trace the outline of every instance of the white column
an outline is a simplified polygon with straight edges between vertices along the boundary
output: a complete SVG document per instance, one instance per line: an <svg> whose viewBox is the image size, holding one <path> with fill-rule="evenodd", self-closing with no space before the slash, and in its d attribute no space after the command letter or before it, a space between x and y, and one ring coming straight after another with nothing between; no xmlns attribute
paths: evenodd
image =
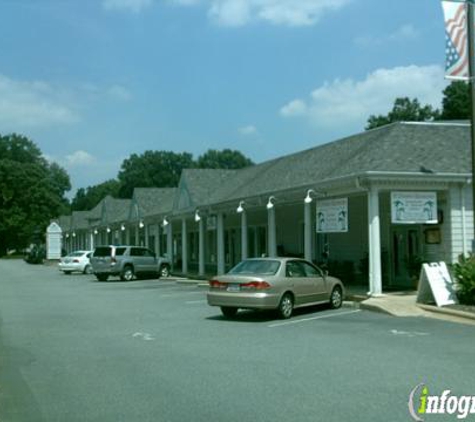
<svg viewBox="0 0 475 422"><path fill-rule="evenodd" d="M161 256L160 243L160 224L157 223L155 226L155 235L154 237L155 245L154 249L157 256Z"/></svg>
<svg viewBox="0 0 475 422"><path fill-rule="evenodd" d="M90 250L93 250L95 247L94 239L94 235L92 231L91 231L89 235L90 243Z"/></svg>
<svg viewBox="0 0 475 422"><path fill-rule="evenodd" d="M204 222L202 217L199 221L199 271L199 275L204 275L205 273L205 237Z"/></svg>
<svg viewBox="0 0 475 422"><path fill-rule="evenodd" d="M144 232L145 241L145 245L148 249L149 247L149 228L147 224L145 224L143 228Z"/></svg>
<svg viewBox="0 0 475 422"><path fill-rule="evenodd" d="M136 246L140 246L140 233L138 225L135 228L135 244Z"/></svg>
<svg viewBox="0 0 475 422"><path fill-rule="evenodd" d="M188 270L188 244L187 227L186 218L183 218L182 221L182 272L183 274L187 274Z"/></svg>
<svg viewBox="0 0 475 422"><path fill-rule="evenodd" d="M217 270L218 274L225 274L225 244L224 239L225 241L224 230L224 217L222 212L217 215Z"/></svg>
<svg viewBox="0 0 475 422"><path fill-rule="evenodd" d="M268 209L268 256L271 257L276 257L277 255L276 234L275 211L275 206L273 207Z"/></svg>
<svg viewBox="0 0 475 422"><path fill-rule="evenodd" d="M167 226L166 225L167 241L167 256L170 261L172 268L173 268L174 259L173 254L173 236L172 227L172 223L171 220Z"/></svg>
<svg viewBox="0 0 475 422"><path fill-rule="evenodd" d="M248 258L248 233L247 218L247 214L245 209L241 213L241 259L243 260Z"/></svg>
<svg viewBox="0 0 475 422"><path fill-rule="evenodd" d="M379 193L377 189L371 186L368 196L368 211L369 233L369 282L370 291L368 292L372 295L378 295L382 294L382 279L381 256L380 226L379 203Z"/></svg>
<svg viewBox="0 0 475 422"><path fill-rule="evenodd" d="M312 204L311 202L307 203L305 201L304 206L304 258L308 261L312 261L312 227L311 208Z"/></svg>

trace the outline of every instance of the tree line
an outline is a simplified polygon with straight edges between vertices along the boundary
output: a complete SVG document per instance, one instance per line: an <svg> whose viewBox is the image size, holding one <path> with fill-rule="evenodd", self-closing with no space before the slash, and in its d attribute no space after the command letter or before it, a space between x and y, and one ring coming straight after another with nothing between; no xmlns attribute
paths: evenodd
<svg viewBox="0 0 475 422"><path fill-rule="evenodd" d="M407 97L400 97L395 100L392 110L386 115L371 115L367 120L366 130L373 129L391 123L401 121L429 121L452 120L465 120L470 118L471 108L471 100L470 96L469 85L462 81L454 81L443 90L442 110L434 108L430 105L421 105L417 98L411 99Z"/></svg>
<svg viewBox="0 0 475 422"><path fill-rule="evenodd" d="M195 160L191 153L177 153L169 151L147 151L142 154L133 154L128 158L124 160L119 171L117 178L95 185L79 189L72 201L71 206L72 211L89 210L95 207L101 199L108 195L119 198L131 198L135 187L177 187L182 170L191 168L212 169L238 169L253 165L253 161L238 151L229 149L219 150L210 149Z"/></svg>

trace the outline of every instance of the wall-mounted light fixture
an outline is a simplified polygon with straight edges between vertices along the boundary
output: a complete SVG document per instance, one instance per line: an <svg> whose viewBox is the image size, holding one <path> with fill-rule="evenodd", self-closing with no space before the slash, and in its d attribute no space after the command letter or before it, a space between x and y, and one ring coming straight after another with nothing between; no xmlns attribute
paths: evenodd
<svg viewBox="0 0 475 422"><path fill-rule="evenodd" d="M125 225L123 224L121 224L121 231L125 231Z"/></svg>
<svg viewBox="0 0 475 422"><path fill-rule="evenodd" d="M66 236L64 237L69 238L69 233L66 233Z"/></svg>
<svg viewBox="0 0 475 422"><path fill-rule="evenodd" d="M98 234L98 230L96 229L95 228L93 232L95 236L96 235Z"/></svg>
<svg viewBox="0 0 475 422"><path fill-rule="evenodd" d="M110 227L107 227L106 230L107 233L110 233L111 231Z"/></svg>
<svg viewBox="0 0 475 422"><path fill-rule="evenodd" d="M242 213L244 210L243 206L245 203L245 201L240 201L238 206L236 210L237 213Z"/></svg>
<svg viewBox="0 0 475 422"><path fill-rule="evenodd" d="M274 206L275 198L274 196L270 196L268 200L268 202L266 206L268 210L272 209Z"/></svg>
<svg viewBox="0 0 475 422"><path fill-rule="evenodd" d="M144 224L142 220L139 222L139 227L141 230L144 226Z"/></svg>
<svg viewBox="0 0 475 422"><path fill-rule="evenodd" d="M312 189L308 189L307 192L306 196L304 200L305 203L308 204L312 202L313 200L313 198L311 196L312 193L315 194L317 193Z"/></svg>
<svg viewBox="0 0 475 422"><path fill-rule="evenodd" d="M195 215L194 216L195 222L199 222L201 219L201 217L199 213L199 212L198 208L195 212Z"/></svg>
<svg viewBox="0 0 475 422"><path fill-rule="evenodd" d="M165 227L169 224L169 220L168 222L167 217L164 217L162 223L163 227Z"/></svg>
<svg viewBox="0 0 475 422"><path fill-rule="evenodd" d="M73 237L76 237L76 233L74 231L72 234Z"/></svg>

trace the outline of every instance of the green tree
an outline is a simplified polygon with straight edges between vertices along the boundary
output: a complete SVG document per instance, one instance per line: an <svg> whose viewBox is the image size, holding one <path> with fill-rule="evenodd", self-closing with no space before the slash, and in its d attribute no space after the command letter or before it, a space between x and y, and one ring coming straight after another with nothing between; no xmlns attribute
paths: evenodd
<svg viewBox="0 0 475 422"><path fill-rule="evenodd" d="M141 155L133 154L127 159L123 161L118 177L121 185L119 195L123 198L130 198L135 187L177 187L183 169L188 168L194 168L195 164L192 154L188 153L176 153L169 151L147 151Z"/></svg>
<svg viewBox="0 0 475 422"><path fill-rule="evenodd" d="M51 219L67 211L68 202L63 195L71 188L69 177L64 169L54 163L50 164L43 156L39 148L29 139L19 135L13 134L5 136L0 136L0 255L4 254L7 249L16 249L26 247L35 232L44 233Z"/></svg>
<svg viewBox="0 0 475 422"><path fill-rule="evenodd" d="M393 108L387 115L371 115L367 122L366 130L372 129L395 122L404 121L417 121L436 120L440 117L440 113L437 109L433 109L430 105L421 106L418 100L414 98L412 100L407 97L397 98L394 103Z"/></svg>
<svg viewBox="0 0 475 422"><path fill-rule="evenodd" d="M88 211L95 207L102 199L108 195L115 197L119 197L120 183L117 179L112 179L105 182L85 188L81 188L77 190L76 194L71 203L71 207L72 211Z"/></svg>
<svg viewBox="0 0 475 422"><path fill-rule="evenodd" d="M197 162L197 168L224 169L238 169L253 165L254 163L240 152L236 150L224 149L220 151L212 149L210 149L202 155L198 157Z"/></svg>
<svg viewBox="0 0 475 422"><path fill-rule="evenodd" d="M443 98L442 102L443 108L441 115L441 120L461 120L470 118L471 101L469 84L463 81L454 81L443 90Z"/></svg>

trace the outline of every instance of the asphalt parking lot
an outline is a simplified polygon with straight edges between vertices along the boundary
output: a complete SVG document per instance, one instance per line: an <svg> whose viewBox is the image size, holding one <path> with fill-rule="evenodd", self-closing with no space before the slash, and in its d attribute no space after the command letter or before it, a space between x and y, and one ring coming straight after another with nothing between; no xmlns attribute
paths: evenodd
<svg viewBox="0 0 475 422"><path fill-rule="evenodd" d="M289 320L277 320L273 313L243 311L233 320L223 319L219 309L207 306L205 295L206 290L192 285L182 285L173 280L154 280L97 282L93 276L64 275L52 267L27 265L20 261L0 261L0 421L255 421L359 421L378 420L409 421L408 398L412 389L423 381L435 392L449 388L459 394L475 394L472 374L474 373L475 327L424 318L398 318L353 308L330 309L323 307L300 310ZM435 420L455 420L455 415L437 415Z"/></svg>

